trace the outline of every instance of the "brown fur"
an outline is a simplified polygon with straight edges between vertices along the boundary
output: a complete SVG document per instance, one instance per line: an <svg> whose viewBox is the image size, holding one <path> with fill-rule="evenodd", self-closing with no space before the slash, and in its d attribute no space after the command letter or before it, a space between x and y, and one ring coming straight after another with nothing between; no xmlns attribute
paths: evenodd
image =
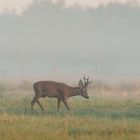
<svg viewBox="0 0 140 140"><path fill-rule="evenodd" d="M86 86L86 84L84 85L82 81L81 79L79 82L79 87L71 87L63 83L51 81L40 81L33 84L33 88L34 88L35 95L31 103L31 109L33 113L33 107L35 103L39 103L38 104L41 108L41 109L44 113L44 109L42 105L40 104L39 99L39 98L44 97L42 98L48 97L52 98L56 98L58 99L57 110L57 111L59 110L61 101L63 101L64 104L68 111L70 111L70 109L68 105L67 100L68 98L74 96L81 95L86 98L89 98L87 94L87 87L88 83Z"/></svg>

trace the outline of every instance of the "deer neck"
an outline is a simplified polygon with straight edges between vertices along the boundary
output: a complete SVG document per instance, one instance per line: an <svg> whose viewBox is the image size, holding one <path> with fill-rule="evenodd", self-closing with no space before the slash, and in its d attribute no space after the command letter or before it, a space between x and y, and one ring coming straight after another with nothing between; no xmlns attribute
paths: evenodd
<svg viewBox="0 0 140 140"><path fill-rule="evenodd" d="M81 95L80 94L80 88L78 87L71 87L72 89L70 93L70 97L73 96Z"/></svg>

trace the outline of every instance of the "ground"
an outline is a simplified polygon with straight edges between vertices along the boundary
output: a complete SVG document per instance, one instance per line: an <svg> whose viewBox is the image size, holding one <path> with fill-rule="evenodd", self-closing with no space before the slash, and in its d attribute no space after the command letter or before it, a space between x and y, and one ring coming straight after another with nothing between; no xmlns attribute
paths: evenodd
<svg viewBox="0 0 140 140"><path fill-rule="evenodd" d="M46 114L44 115L37 104L35 106L35 110L34 114L31 113L30 104L33 97L33 93L31 89L25 86L17 86L19 87L5 89L4 86L1 86L0 95L0 140L52 140L56 139L67 140L126 140L140 140L140 100L139 96L133 98L133 95L129 96L131 90L135 93L138 92L131 89L126 90L124 87L119 90L117 88L113 90L104 87L96 88L91 88L89 93L90 99L85 99L82 97L74 97L69 100L69 104L72 113L70 115L67 111L62 103L61 106L60 112L56 111L57 100L48 98L44 99L42 98L40 101L45 108ZM111 93L117 93L117 96L111 96L110 92ZM121 98L117 97L122 94ZM99 94L95 94L96 91ZM100 96L104 93L104 96Z"/></svg>

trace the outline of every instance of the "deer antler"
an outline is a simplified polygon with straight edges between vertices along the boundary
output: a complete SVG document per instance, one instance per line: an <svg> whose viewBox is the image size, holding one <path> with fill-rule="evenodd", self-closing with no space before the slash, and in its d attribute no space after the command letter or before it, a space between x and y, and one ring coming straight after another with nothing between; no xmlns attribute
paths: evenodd
<svg viewBox="0 0 140 140"><path fill-rule="evenodd" d="M86 87L86 78L85 74L83 78L84 80L84 84Z"/></svg>
<svg viewBox="0 0 140 140"><path fill-rule="evenodd" d="M85 75L84 74L84 78L83 76L85 86L87 86L91 83L93 82L91 81L89 81L89 76L87 79Z"/></svg>

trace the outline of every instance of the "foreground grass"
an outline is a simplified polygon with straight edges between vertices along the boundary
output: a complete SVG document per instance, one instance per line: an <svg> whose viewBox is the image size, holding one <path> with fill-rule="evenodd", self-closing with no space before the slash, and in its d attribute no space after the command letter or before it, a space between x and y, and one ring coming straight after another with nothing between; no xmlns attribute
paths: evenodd
<svg viewBox="0 0 140 140"><path fill-rule="evenodd" d="M72 115L67 115L63 117L57 116L49 116L51 115L43 116L30 116L18 115L20 116L14 115L9 115L6 113L0 115L0 139L3 140L35 140L39 140L37 139L44 140L64 139L67 140L103 140L101 139L108 140L126 140L138 140L140 137L140 125L138 121L131 119L125 120L121 120L101 119L96 119L89 117L82 118L76 117Z"/></svg>
<svg viewBox="0 0 140 140"><path fill-rule="evenodd" d="M31 98L27 97L20 97L14 96L0 98L0 140L52 140L56 139L67 140L103 140L101 139L108 140L140 140L140 105L138 101L132 100L124 100L104 99L100 99L92 98L89 100L84 100L77 98L75 98L69 101L69 106L70 104L72 110L72 114L68 114L65 109L63 105L61 105L61 109L59 113L56 112L56 100L54 99L41 100L43 106L47 106L46 115L42 114L39 107L36 105L34 114L31 113L30 108L30 104Z"/></svg>

